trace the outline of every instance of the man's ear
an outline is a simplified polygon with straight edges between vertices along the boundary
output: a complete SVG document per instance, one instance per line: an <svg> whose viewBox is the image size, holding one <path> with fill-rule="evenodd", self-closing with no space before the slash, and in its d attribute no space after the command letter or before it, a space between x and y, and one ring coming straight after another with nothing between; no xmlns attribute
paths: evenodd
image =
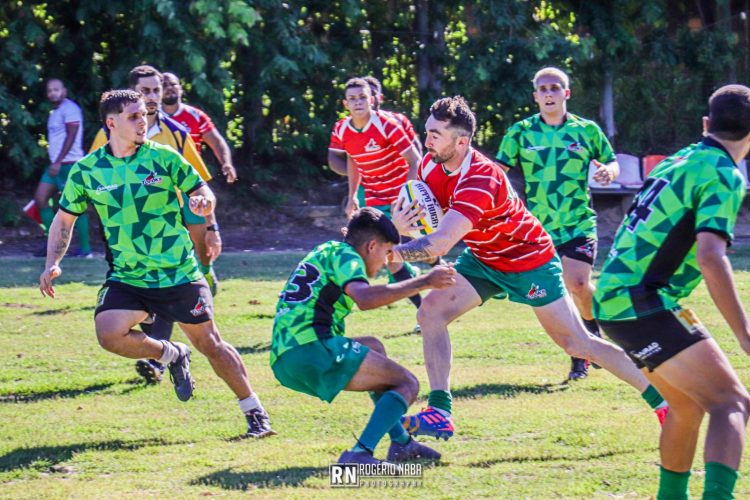
<svg viewBox="0 0 750 500"><path fill-rule="evenodd" d="M114 118L111 116L107 116L105 121L107 129L111 131L114 127Z"/></svg>
<svg viewBox="0 0 750 500"><path fill-rule="evenodd" d="M710 126L710 121L709 117L703 115L702 119L703 131L703 135L707 137Z"/></svg>
<svg viewBox="0 0 750 500"><path fill-rule="evenodd" d="M568 88L564 90L565 99L568 100L570 98L571 92L569 88Z"/></svg>

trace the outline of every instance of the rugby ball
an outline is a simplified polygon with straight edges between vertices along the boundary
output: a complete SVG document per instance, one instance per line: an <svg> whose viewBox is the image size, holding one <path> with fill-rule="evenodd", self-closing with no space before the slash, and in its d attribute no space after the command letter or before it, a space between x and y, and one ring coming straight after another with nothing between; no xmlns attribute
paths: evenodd
<svg viewBox="0 0 750 500"><path fill-rule="evenodd" d="M425 182L414 180L410 180L403 185L397 197L397 206L402 206L411 205L416 199L423 210L423 215L416 224L417 225L409 234L414 238L418 238L432 233L437 230L439 223L443 216L443 211L438 202Z"/></svg>

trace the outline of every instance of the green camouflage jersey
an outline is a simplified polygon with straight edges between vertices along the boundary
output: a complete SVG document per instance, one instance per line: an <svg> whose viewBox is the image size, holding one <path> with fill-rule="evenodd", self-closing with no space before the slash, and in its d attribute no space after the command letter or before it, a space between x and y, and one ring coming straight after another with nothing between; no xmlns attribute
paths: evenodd
<svg viewBox="0 0 750 500"><path fill-rule="evenodd" d="M596 214L592 208L588 182L589 164L593 159L605 164L616 160L609 141L596 123L568 113L564 122L557 126L547 125L539 113L518 122L509 128L501 143L496 159L508 167L520 166L525 179L526 204L532 214L538 218L557 246L579 237L596 238Z"/></svg>
<svg viewBox="0 0 750 500"><path fill-rule="evenodd" d="M354 281L368 282L365 264L362 258L350 244L338 241L329 241L318 246L303 259L292 273L280 295L273 330L271 349L271 366L278 357L291 348L334 336L342 336L345 332L344 318L352 311L354 301L343 292L346 285Z"/></svg>
<svg viewBox="0 0 750 500"><path fill-rule="evenodd" d="M702 142L689 146L663 161L654 169L635 199L616 235L595 292L593 312L596 319L609 321L630 320L676 307L678 300L689 295L702 278L696 259L696 234L705 231L716 233L731 241L733 228L746 190L743 177L730 156L718 142L708 137Z"/></svg>
<svg viewBox="0 0 750 500"><path fill-rule="evenodd" d="M201 279L188 231L184 225L175 187L188 194L205 184L193 167L170 147L147 141L131 157L115 158L107 144L83 158L72 167L60 201L61 209L74 215L83 215L89 203L94 206L102 222L107 248L107 259L110 265L107 279L143 288L165 288Z"/></svg>

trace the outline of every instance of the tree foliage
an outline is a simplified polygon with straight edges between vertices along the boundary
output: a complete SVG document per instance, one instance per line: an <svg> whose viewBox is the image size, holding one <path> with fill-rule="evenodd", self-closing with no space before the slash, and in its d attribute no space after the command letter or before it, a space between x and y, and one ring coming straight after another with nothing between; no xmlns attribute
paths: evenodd
<svg viewBox="0 0 750 500"><path fill-rule="evenodd" d="M573 77L571 111L598 119L605 71L613 75L617 148L632 153L667 152L697 138L706 100L712 90L738 74L746 78L743 26L738 12L717 9L711 2L614 2L491 0L468 0L459 4L445 0L190 0L114 0L90 2L79 0L19 0L5 3L0 15L0 161L11 180L28 183L37 178L45 162L44 138L48 110L43 82L51 76L62 78L85 113L87 144L98 129L97 102L102 90L126 86L126 74L133 65L147 63L182 76L189 101L205 109L228 136L245 181L262 183L282 180L286 186L299 186L322 174L330 128L343 111L340 103L342 82L353 75L372 74L383 80L389 108L408 113L420 130L432 100L444 95L463 94L478 114L478 147L493 152L510 123L534 111L530 81L537 68L550 63L565 68Z"/></svg>

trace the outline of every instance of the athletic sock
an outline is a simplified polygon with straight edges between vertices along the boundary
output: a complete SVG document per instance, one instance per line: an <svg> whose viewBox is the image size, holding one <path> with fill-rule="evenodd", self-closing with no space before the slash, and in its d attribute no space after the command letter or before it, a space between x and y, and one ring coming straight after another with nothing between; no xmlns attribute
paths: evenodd
<svg viewBox="0 0 750 500"><path fill-rule="evenodd" d="M89 233L89 219L88 214L85 213L78 217L75 224L75 228L78 232L79 244L79 249L83 254L87 254L91 252L90 240Z"/></svg>
<svg viewBox="0 0 750 500"><path fill-rule="evenodd" d="M165 319L156 314L153 322L148 329L150 331L144 331L148 336L156 340L163 341L170 341L173 332L174 322ZM143 324L141 324L142 328Z"/></svg>
<svg viewBox="0 0 750 500"><path fill-rule="evenodd" d="M431 390L428 396L428 406L429 406L441 412L440 413L447 417L452 414L452 396L449 391L437 390Z"/></svg>
<svg viewBox="0 0 750 500"><path fill-rule="evenodd" d="M171 363L175 361L179 356L179 351L175 345L168 341L162 339L161 343L163 347L161 357L157 360L158 362L166 365Z"/></svg>
<svg viewBox="0 0 750 500"><path fill-rule="evenodd" d="M257 393L253 393L248 397L238 401L241 411L245 414L259 407L264 413L265 411L257 395Z"/></svg>
<svg viewBox="0 0 750 500"><path fill-rule="evenodd" d="M45 235L47 235L52 222L54 218L55 214L52 208L48 205L46 206L42 206L38 207L40 217L44 231Z"/></svg>
<svg viewBox="0 0 750 500"><path fill-rule="evenodd" d="M663 398L656 388L652 385L649 385L646 389L641 395L641 396L649 405L652 409L657 409L666 406L667 402Z"/></svg>
<svg viewBox="0 0 750 500"><path fill-rule="evenodd" d="M392 278L393 282L399 282L408 280L417 275L413 267L407 263L404 263L401 269L394 273L390 273ZM419 308L421 305L421 296L418 294L416 294L407 298L413 303L415 307Z"/></svg>
<svg viewBox="0 0 750 500"><path fill-rule="evenodd" d="M707 462L705 465L705 480L703 498L705 500L728 500L734 498L733 492L738 475L737 471L726 465L718 462Z"/></svg>
<svg viewBox="0 0 750 500"><path fill-rule="evenodd" d="M583 322L588 332L592 333L596 336L601 337L598 324L594 319L586 320L588 319L583 319Z"/></svg>
<svg viewBox="0 0 750 500"><path fill-rule="evenodd" d="M403 445L407 444L411 438L409 434L403 426L400 421L388 430L389 436L392 442ZM370 397L376 405L383 393L381 393L370 391L369 394Z"/></svg>
<svg viewBox="0 0 750 500"><path fill-rule="evenodd" d="M657 500L688 500L688 483L690 475L690 471L684 472L676 472L665 469L663 466L660 466L660 476L659 487L657 495Z"/></svg>
<svg viewBox="0 0 750 500"><path fill-rule="evenodd" d="M391 428L400 423L400 417L405 413L408 408L408 404L404 398L398 393L394 391L387 391L381 395L376 404L372 414L356 445L352 449L352 451L364 451L373 452L382 438Z"/></svg>

